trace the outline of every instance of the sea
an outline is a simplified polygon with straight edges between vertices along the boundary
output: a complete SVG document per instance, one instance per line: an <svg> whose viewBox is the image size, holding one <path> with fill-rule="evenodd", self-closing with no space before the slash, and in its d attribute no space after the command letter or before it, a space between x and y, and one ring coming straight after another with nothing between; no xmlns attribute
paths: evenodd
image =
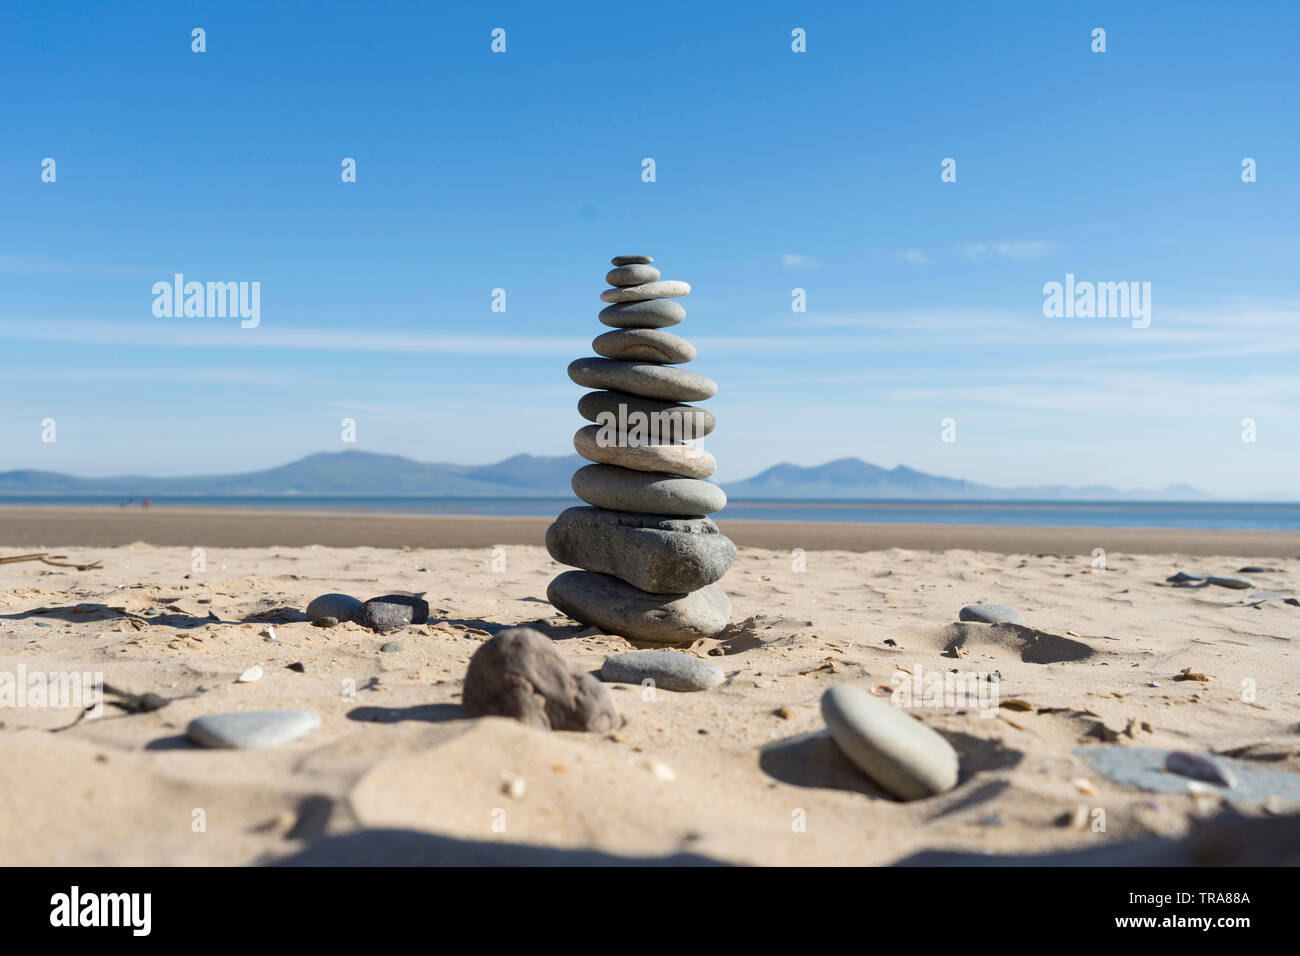
<svg viewBox="0 0 1300 956"><path fill-rule="evenodd" d="M733 500L723 512L728 520L816 521L878 523L965 524L1216 529L1300 531L1300 502L1277 503L1257 502L1031 501L997 500L926 501L870 500L845 501ZM503 516L550 516L582 502L572 497L459 497L269 496L196 496L149 499L149 507L162 509L178 507ZM0 505L91 505L107 507L142 507L142 500L100 496L0 495Z"/></svg>

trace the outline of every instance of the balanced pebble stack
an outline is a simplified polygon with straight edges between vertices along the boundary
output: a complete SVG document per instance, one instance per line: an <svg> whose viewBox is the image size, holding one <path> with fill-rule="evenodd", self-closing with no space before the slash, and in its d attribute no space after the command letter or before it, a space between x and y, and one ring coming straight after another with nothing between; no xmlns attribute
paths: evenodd
<svg viewBox="0 0 1300 956"><path fill-rule="evenodd" d="M602 323L615 329L593 339L594 357L577 359L567 370L575 384L594 389L579 400L578 412L592 424L579 429L573 442L578 453L593 463L577 470L572 479L573 492L590 506L566 509L548 529L545 543L553 559L581 569L560 574L548 587L548 599L561 611L579 621L638 642L667 645L688 643L720 633L730 621L730 601L717 583L734 561L736 548L708 516L726 505L725 493L704 479L713 473L717 462L699 446L686 443L711 433L716 421L705 409L681 403L712 398L718 387L710 378L675 367L696 358L695 346L665 329L681 322L686 311L676 300L691 291L687 282L663 281L649 256L616 256L601 299L611 304L598 315Z"/></svg>

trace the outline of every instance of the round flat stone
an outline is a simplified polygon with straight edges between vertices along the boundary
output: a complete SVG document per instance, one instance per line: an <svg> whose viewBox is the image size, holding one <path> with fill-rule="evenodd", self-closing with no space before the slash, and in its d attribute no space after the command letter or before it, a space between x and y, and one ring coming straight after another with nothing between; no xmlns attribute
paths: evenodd
<svg viewBox="0 0 1300 956"><path fill-rule="evenodd" d="M568 367L568 375L575 383L589 388L621 391L644 397L677 402L703 400L713 397L717 391L717 383L708 377L670 366L590 357L575 360Z"/></svg>
<svg viewBox="0 0 1300 956"><path fill-rule="evenodd" d="M611 510L687 516L707 515L722 509L726 503L726 495L718 485L697 479L670 477L603 464L592 464L576 470L570 482L576 496L590 504Z"/></svg>
<svg viewBox="0 0 1300 956"><path fill-rule="evenodd" d="M612 576L588 571L570 571L561 574L550 583L547 593L548 600L558 609L578 621L633 640L662 644L688 643L718 634L729 624L731 609L729 599L718 585L712 584L688 594L655 594L643 591Z"/></svg>
<svg viewBox="0 0 1300 956"><path fill-rule="evenodd" d="M546 546L551 557L562 564L610 575L649 593L687 593L718 581L731 566L737 549L728 537L720 533L715 523L708 517L668 517L664 515L615 511L592 507L572 507L562 512L546 531Z"/></svg>
<svg viewBox="0 0 1300 956"><path fill-rule="evenodd" d="M600 679L607 682L638 684L650 681L654 687L677 692L695 692L707 690L722 683L725 675L719 665L689 653L673 650L645 650L621 653L606 658L600 670Z"/></svg>
<svg viewBox="0 0 1300 956"><path fill-rule="evenodd" d="M306 608L306 614L313 624L324 625L331 619L334 623L351 620L362 605L361 601L349 595L338 593L328 593L313 599Z"/></svg>
<svg viewBox="0 0 1300 956"><path fill-rule="evenodd" d="M578 411L586 420L602 423L601 415L611 415L619 431L628 432L643 427L647 436L664 441L692 440L706 436L714 430L716 423L714 416L707 410L693 406L655 400L616 391L594 391L583 395L578 402Z"/></svg>
<svg viewBox="0 0 1300 956"><path fill-rule="evenodd" d="M854 764L879 785L903 800L920 799L953 789L958 779L958 755L948 741L904 710L854 684L840 684L827 690L820 701L822 714L834 742Z"/></svg>
<svg viewBox="0 0 1300 956"><path fill-rule="evenodd" d="M681 304L668 299L654 299L649 300L611 305L601 310L598 317L603 324L616 328L660 328L678 324L686 317L686 310Z"/></svg>
<svg viewBox="0 0 1300 956"><path fill-rule="evenodd" d="M241 749L263 748L287 743L307 735L320 726L320 717L316 712L303 710L275 710L207 715L191 721L185 734L193 742L203 747Z"/></svg>
<svg viewBox="0 0 1300 956"><path fill-rule="evenodd" d="M578 454L592 462L614 465L635 470L694 478L706 478L716 471L716 461L712 455L697 445L681 444L629 444L624 436L615 434L613 443L602 443L601 438L608 431L599 425L589 425L579 429L574 438L574 447Z"/></svg>
<svg viewBox="0 0 1300 956"><path fill-rule="evenodd" d="M610 270L606 275L605 279L608 284L615 287L627 287L655 281L660 278L660 270L648 264L629 264Z"/></svg>
<svg viewBox="0 0 1300 956"><path fill-rule="evenodd" d="M1009 623L1021 625L1026 625L1026 620L1023 614L1016 610L1005 606L976 604L963 607L959 613L959 621L996 624L1001 623Z"/></svg>
<svg viewBox="0 0 1300 956"><path fill-rule="evenodd" d="M622 255L611 258L611 264L615 266L620 266L640 264L649 264L655 262L652 257L641 255Z"/></svg>
<svg viewBox="0 0 1300 956"><path fill-rule="evenodd" d="M678 364L692 361L697 355L697 349L688 341L662 329L626 328L601 334L592 341L593 350L599 355L610 359L668 364Z"/></svg>
<svg viewBox="0 0 1300 956"><path fill-rule="evenodd" d="M690 294L691 289L689 283L676 280L662 280L619 288L611 288L601 292L600 300L611 303L618 303L652 299L677 298Z"/></svg>

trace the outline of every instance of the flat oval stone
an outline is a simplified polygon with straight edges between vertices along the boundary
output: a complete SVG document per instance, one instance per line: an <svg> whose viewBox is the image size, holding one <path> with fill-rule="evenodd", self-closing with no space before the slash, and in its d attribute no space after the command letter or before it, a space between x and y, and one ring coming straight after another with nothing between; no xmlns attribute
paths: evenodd
<svg viewBox="0 0 1300 956"><path fill-rule="evenodd" d="M726 495L719 486L697 479L670 477L603 464L593 464L578 469L572 477L571 486L576 496L590 504L611 510L685 516L707 515L722 509L726 503Z"/></svg>
<svg viewBox="0 0 1300 956"><path fill-rule="evenodd" d="M616 328L659 328L678 324L686 317L686 310L681 304L668 299L649 300L611 305L601 310L598 317L603 324Z"/></svg>
<svg viewBox="0 0 1300 956"><path fill-rule="evenodd" d="M611 269L604 278L608 284L615 287L622 287L633 286L654 281L660 279L660 270L648 264L628 264Z"/></svg>
<svg viewBox="0 0 1300 956"><path fill-rule="evenodd" d="M593 357L576 359L568 367L568 375L575 383L590 388L622 391L645 397L676 402L703 400L713 397L717 391L717 383L708 377L674 367Z"/></svg>
<svg viewBox="0 0 1300 956"><path fill-rule="evenodd" d="M1011 623L1021 625L1026 625L1026 620L1023 614L1016 610L1005 606L976 604L963 607L959 613L959 620L963 621L995 624L1000 623Z"/></svg>
<svg viewBox="0 0 1300 956"><path fill-rule="evenodd" d="M681 444L629 444L625 436L615 435L615 443L601 444L600 436L606 431L599 425L589 425L579 429L574 438L574 446L578 454L590 461L624 467L645 472L652 472L694 478L708 478L716 469L716 461L712 455L697 445Z"/></svg>
<svg viewBox="0 0 1300 956"><path fill-rule="evenodd" d="M373 598L365 602L358 610L352 618L354 622L375 631L380 632L399 629L411 624L422 624L427 622L429 614L429 606L423 599L405 595L394 594Z"/></svg>
<svg viewBox="0 0 1300 956"><path fill-rule="evenodd" d="M669 364L679 364L691 361L697 356L697 350L689 341L660 329L630 328L616 330L599 335L593 341L592 345L597 354L611 359Z"/></svg>
<svg viewBox="0 0 1300 956"><path fill-rule="evenodd" d="M617 266L640 264L650 264L655 260L651 257L642 255L622 255L611 258L611 264Z"/></svg>
<svg viewBox="0 0 1300 956"><path fill-rule="evenodd" d="M736 556L736 545L708 517L669 517L657 514L623 512L591 507L571 507L562 512L546 531L546 546L551 557L562 564L611 575L643 591L662 594L691 592L719 580L729 569Z"/></svg>
<svg viewBox="0 0 1300 956"><path fill-rule="evenodd" d="M1250 580L1242 577L1228 576L1210 575L1206 577L1210 584L1231 589L1248 589L1256 587Z"/></svg>
<svg viewBox="0 0 1300 956"><path fill-rule="evenodd" d="M203 747L216 748L247 749L269 747L287 743L305 736L320 726L320 717L316 712L304 710L273 710L252 712L205 715L190 722L185 733L191 741Z"/></svg>
<svg viewBox="0 0 1300 956"><path fill-rule="evenodd" d="M600 294L601 301L612 303L630 302L651 299L678 298L689 294L691 290L689 283L676 280L661 280L619 288L609 288Z"/></svg>
<svg viewBox="0 0 1300 956"><path fill-rule="evenodd" d="M306 609L306 614L313 624L331 626L341 621L350 621L362 605L361 601L349 595L338 593L330 593L319 596L311 601Z"/></svg>
<svg viewBox="0 0 1300 956"><path fill-rule="evenodd" d="M547 598L556 608L578 621L633 640L663 644L690 643L701 638L712 637L726 628L730 619L730 600L716 583L687 594L656 594L643 591L612 576L588 571L568 571L558 576L548 585Z"/></svg>
<svg viewBox="0 0 1300 956"><path fill-rule="evenodd" d="M841 683L827 690L820 701L822 714L834 742L854 764L879 785L903 800L920 799L953 789L958 780L958 754L942 736L884 698L878 698L859 685Z"/></svg>
<svg viewBox="0 0 1300 956"><path fill-rule="evenodd" d="M686 652L671 650L645 650L621 653L606 658L600 670L600 680L607 682L641 684L648 680L657 688L678 692L694 692L707 690L722 683L726 676L717 664Z"/></svg>
<svg viewBox="0 0 1300 956"><path fill-rule="evenodd" d="M602 414L613 415L618 430L626 432L645 427L647 435L662 441L677 441L692 440L706 436L714 430L716 423L714 416L705 409L694 406L655 400L616 391L593 391L582 396L577 405L580 415L590 421L599 422Z"/></svg>

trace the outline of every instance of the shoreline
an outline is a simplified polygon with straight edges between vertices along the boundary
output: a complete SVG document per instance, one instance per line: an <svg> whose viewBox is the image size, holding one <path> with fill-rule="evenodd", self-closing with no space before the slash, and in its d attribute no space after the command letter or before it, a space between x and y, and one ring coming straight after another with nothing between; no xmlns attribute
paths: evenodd
<svg viewBox="0 0 1300 956"><path fill-rule="evenodd" d="M248 547L304 547L459 548L544 544L545 530L555 516L503 516L210 508L121 509L87 505L0 505L0 548L107 547L144 543L159 546ZM1300 557L1300 532L1251 530L1061 526L878 523L726 519L724 511L717 524L739 547L867 552L897 548L924 551L957 550L1091 555L1094 548L1129 554L1251 555L1263 558Z"/></svg>

